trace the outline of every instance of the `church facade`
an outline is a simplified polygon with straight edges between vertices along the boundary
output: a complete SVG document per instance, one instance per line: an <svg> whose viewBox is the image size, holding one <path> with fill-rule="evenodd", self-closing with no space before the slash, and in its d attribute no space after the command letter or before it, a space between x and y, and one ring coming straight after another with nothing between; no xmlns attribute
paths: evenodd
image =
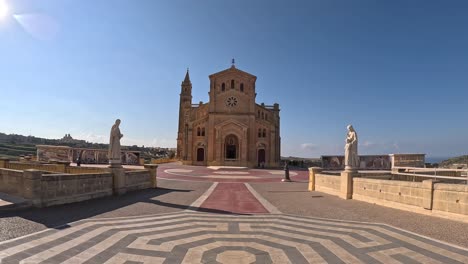
<svg viewBox="0 0 468 264"><path fill-rule="evenodd" d="M279 105L276 103L272 105L259 104L255 102L256 94L255 85L257 77L251 74L238 69L233 65L229 68L209 76L210 81L209 102L205 103L192 104L192 85L188 71L181 85L178 132L177 141L177 156L184 164L191 165L218 166L269 167L280 167L280 126Z"/></svg>

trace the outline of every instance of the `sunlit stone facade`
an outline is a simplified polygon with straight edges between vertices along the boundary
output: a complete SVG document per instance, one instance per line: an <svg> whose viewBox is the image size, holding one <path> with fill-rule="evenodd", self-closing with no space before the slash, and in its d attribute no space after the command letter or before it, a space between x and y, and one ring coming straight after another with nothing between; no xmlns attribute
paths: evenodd
<svg viewBox="0 0 468 264"><path fill-rule="evenodd" d="M195 165L222 166L236 166L255 167L259 166L272 167L280 166L280 128L279 105L275 103L271 106L255 103L256 94L255 85L257 77L241 70L232 65L230 68L209 76L210 82L209 103L192 104L192 86L188 71L181 86L178 135L177 140L177 155L184 164Z"/></svg>

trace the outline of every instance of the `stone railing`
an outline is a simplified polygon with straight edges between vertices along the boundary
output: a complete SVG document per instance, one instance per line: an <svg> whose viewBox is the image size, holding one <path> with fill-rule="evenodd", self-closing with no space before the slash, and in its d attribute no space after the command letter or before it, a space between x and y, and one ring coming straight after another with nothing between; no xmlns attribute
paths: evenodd
<svg viewBox="0 0 468 264"><path fill-rule="evenodd" d="M151 164L160 164L174 162L178 160L176 159L171 159L167 158L155 159L152 158L151 160Z"/></svg>
<svg viewBox="0 0 468 264"><path fill-rule="evenodd" d="M383 179L375 179L376 175L372 175L370 179L365 173L359 173L355 171L344 171L338 176L323 173L321 168L313 167L309 169L309 191L319 191L338 196L344 199L353 199L415 212L435 214L439 216L450 217L468 222L468 184L462 184L441 183L444 179L428 179L417 182L396 180L392 178L395 175L387 175L393 180Z"/></svg>
<svg viewBox="0 0 468 264"><path fill-rule="evenodd" d="M39 207L77 202L115 194L123 194L130 191L152 188L157 188L157 171L158 165L146 164L144 170L127 170L121 167L113 168L95 168L75 167L61 166L64 164L19 164L6 162L2 160L1 166L11 166L22 169L16 170L0 168L0 192L21 197L25 199L33 205ZM51 173L51 171L60 170L56 168L66 171L69 169L74 170L75 174L63 173ZM28 169L35 166L39 169Z"/></svg>

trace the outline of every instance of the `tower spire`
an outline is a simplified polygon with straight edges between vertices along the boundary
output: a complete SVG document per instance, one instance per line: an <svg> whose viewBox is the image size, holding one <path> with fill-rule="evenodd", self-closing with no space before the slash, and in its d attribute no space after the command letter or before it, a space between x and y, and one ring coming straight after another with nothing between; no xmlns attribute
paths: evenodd
<svg viewBox="0 0 468 264"><path fill-rule="evenodd" d="M235 68L235 60L236 59L232 58L232 66L231 67Z"/></svg>
<svg viewBox="0 0 468 264"><path fill-rule="evenodd" d="M189 68L187 68L187 71L183 82L186 83L191 83L189 73Z"/></svg>

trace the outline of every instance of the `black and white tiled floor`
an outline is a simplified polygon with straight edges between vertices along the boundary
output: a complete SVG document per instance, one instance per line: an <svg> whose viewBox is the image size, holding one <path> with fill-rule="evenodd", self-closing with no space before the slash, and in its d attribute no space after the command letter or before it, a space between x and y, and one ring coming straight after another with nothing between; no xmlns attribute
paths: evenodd
<svg viewBox="0 0 468 264"><path fill-rule="evenodd" d="M242 215L231 215L183 211L176 213L131 217L96 219L87 219L72 223L67 226L48 230L0 243L0 255L1 263L293 263L297 264L302 263L468 263L468 250L453 246L382 224L363 223L278 214Z"/></svg>

